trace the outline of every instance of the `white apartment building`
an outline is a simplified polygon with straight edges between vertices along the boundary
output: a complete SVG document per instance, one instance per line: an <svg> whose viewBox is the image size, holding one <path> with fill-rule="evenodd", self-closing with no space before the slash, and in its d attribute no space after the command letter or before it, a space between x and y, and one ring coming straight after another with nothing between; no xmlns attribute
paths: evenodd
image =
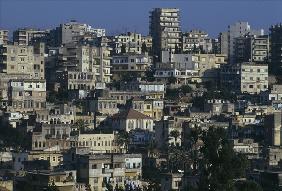
<svg viewBox="0 0 282 191"><path fill-rule="evenodd" d="M142 37L141 34L137 33L128 32L127 34L122 34L115 36L112 37L111 47L113 48L113 53L116 54L120 54L122 50L122 46L124 46L126 52L131 53L141 54L142 41Z"/></svg>
<svg viewBox="0 0 282 191"><path fill-rule="evenodd" d="M0 45L5 44L7 44L9 40L9 36L8 35L9 31L7 30L1 30L0 28Z"/></svg>

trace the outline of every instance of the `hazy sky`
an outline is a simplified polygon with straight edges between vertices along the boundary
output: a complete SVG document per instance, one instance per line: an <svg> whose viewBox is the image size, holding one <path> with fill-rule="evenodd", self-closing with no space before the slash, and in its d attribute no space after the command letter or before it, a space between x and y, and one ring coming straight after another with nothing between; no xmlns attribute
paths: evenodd
<svg viewBox="0 0 282 191"><path fill-rule="evenodd" d="M75 19L79 21L87 23L95 27L99 27L106 28L107 34L112 34L117 32L136 31L146 34L148 33L149 12L152 8L159 7L173 7L180 8L181 12L181 20L182 30L186 31L195 28L205 29L211 36L216 36L221 31L227 30L227 25L239 21L248 21L253 28L264 28L267 32L270 25L282 22L282 0L141 0L49 0L0 0L0 28L5 28L11 30L21 27L52 28L71 19Z"/></svg>

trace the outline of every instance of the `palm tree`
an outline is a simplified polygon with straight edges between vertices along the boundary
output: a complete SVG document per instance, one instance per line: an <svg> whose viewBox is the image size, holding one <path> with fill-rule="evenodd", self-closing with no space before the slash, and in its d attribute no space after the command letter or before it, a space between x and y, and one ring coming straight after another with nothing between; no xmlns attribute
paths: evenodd
<svg viewBox="0 0 282 191"><path fill-rule="evenodd" d="M125 146L126 152L128 151L128 146L130 143L130 137L128 132L124 131L120 131L118 134L117 139L117 141L116 139L118 145L121 146Z"/></svg>

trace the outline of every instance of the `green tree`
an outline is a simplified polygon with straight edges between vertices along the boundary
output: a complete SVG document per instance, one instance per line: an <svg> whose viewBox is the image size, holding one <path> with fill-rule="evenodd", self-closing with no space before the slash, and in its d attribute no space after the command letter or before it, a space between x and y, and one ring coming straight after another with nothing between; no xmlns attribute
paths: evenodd
<svg viewBox="0 0 282 191"><path fill-rule="evenodd" d="M76 127L80 133L83 132L87 131L86 130L86 125L84 121L85 120L79 119L78 119L73 126L74 127Z"/></svg>
<svg viewBox="0 0 282 191"><path fill-rule="evenodd" d="M177 82L177 78L173 76L172 76L168 78L168 83L171 84L175 84Z"/></svg>
<svg viewBox="0 0 282 191"><path fill-rule="evenodd" d="M143 189L145 191L160 191L161 189L160 184L156 182L150 181L148 186Z"/></svg>
<svg viewBox="0 0 282 191"><path fill-rule="evenodd" d="M202 139L204 146L200 149L203 156L200 162L200 175L199 190L220 190L225 191L230 190L234 190L234 179L244 177L247 164L247 159L243 155L235 153L232 146L228 140L226 130L220 128L211 127L207 131L203 132Z"/></svg>
<svg viewBox="0 0 282 191"><path fill-rule="evenodd" d="M148 50L145 42L143 42L141 48L141 52L144 53L148 52Z"/></svg>
<svg viewBox="0 0 282 191"><path fill-rule="evenodd" d="M155 76L154 78L155 71L151 68L150 68L146 70L145 75L146 76L142 77L142 81L143 80L151 82L155 81Z"/></svg>
<svg viewBox="0 0 282 191"><path fill-rule="evenodd" d="M170 136L174 138L175 143L176 145L177 139L180 135L180 132L177 130L173 130L170 132Z"/></svg>
<svg viewBox="0 0 282 191"><path fill-rule="evenodd" d="M121 54L127 53L126 52L126 47L123 43L121 46Z"/></svg>
<svg viewBox="0 0 282 191"><path fill-rule="evenodd" d="M150 141L147 146L147 153L148 157L153 157L153 156L158 154L159 152L158 153L157 145L155 141Z"/></svg>
<svg viewBox="0 0 282 191"><path fill-rule="evenodd" d="M244 181L239 181L235 182L235 191L263 191L263 190L260 185L253 181L250 181L246 180Z"/></svg>
<svg viewBox="0 0 282 191"><path fill-rule="evenodd" d="M179 98L179 90L178 89L168 88L166 90L166 94L165 95L166 99L168 99L175 100Z"/></svg>
<svg viewBox="0 0 282 191"><path fill-rule="evenodd" d="M182 92L182 93L186 94L187 93L191 93L192 92L192 88L188 85L182 85L180 88L180 89Z"/></svg>
<svg viewBox="0 0 282 191"><path fill-rule="evenodd" d="M56 186L54 182L53 182L47 187L46 191L59 191L58 187Z"/></svg>
<svg viewBox="0 0 282 191"><path fill-rule="evenodd" d="M130 143L130 137L128 132L124 131L120 131L118 134L117 139L117 144L121 146L125 146L126 151L128 151L128 147Z"/></svg>

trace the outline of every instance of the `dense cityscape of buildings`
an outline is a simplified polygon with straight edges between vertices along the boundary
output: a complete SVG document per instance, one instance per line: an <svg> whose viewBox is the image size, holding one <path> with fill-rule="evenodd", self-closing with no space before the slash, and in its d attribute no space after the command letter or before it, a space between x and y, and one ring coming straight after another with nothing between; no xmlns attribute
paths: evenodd
<svg viewBox="0 0 282 191"><path fill-rule="evenodd" d="M282 24L271 25L268 31L253 29L248 22L236 22L220 33L217 38L210 37L208 32L200 29L181 30L180 10L176 8L156 8L149 12L149 35L144 35L135 31L109 36L106 30L72 20L52 29L20 28L14 31L0 29L0 191L23 191L55 190L64 191L135 191L146 191L235 190L256 190L273 191L282 190Z"/></svg>

